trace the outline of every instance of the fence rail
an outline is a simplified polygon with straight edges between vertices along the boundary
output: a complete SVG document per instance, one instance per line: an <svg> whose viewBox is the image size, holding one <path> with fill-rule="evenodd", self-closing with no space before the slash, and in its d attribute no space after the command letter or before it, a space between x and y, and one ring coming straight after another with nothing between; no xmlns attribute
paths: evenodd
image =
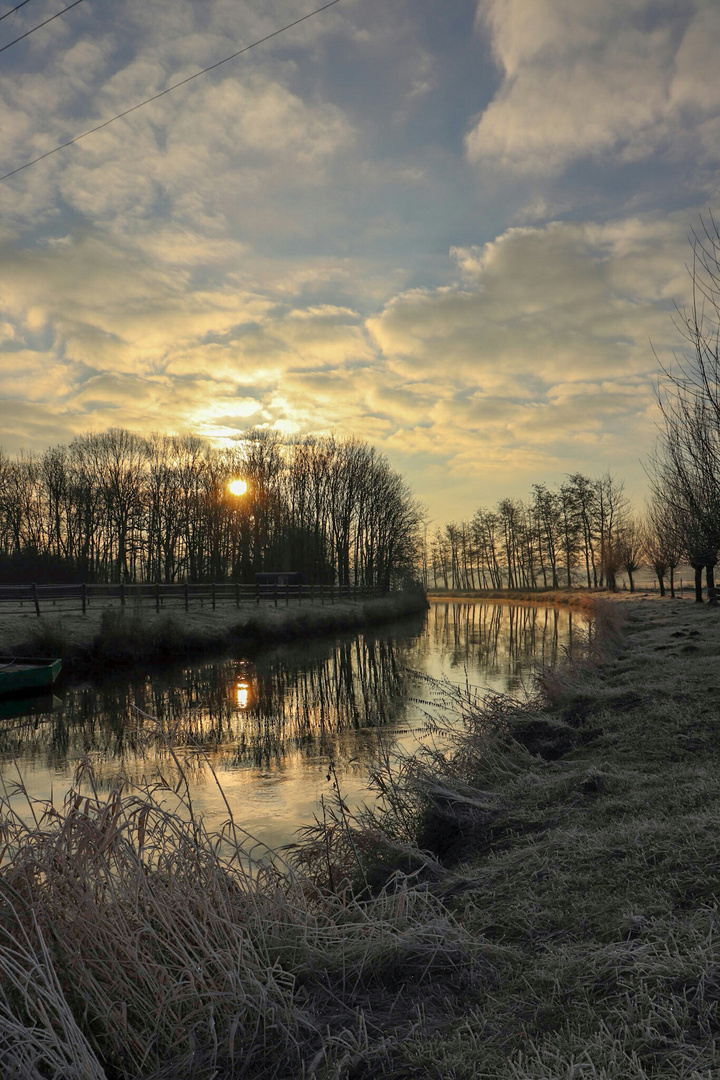
<svg viewBox="0 0 720 1080"><path fill-rule="evenodd" d="M324 605L344 601L357 602L382 595L382 589L365 586L312 585L304 584L244 584L223 582L194 584L156 584L152 583L128 584L34 585L0 586L0 614L33 611L39 616L63 609L81 609L84 615L93 608L119 602L121 608L153 605L157 612L167 609L212 606L233 605L239 608L244 605L307 603Z"/></svg>

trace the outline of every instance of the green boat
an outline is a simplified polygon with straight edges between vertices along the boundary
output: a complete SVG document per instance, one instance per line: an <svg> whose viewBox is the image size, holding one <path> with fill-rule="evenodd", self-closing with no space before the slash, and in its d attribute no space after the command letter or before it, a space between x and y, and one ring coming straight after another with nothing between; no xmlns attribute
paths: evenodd
<svg viewBox="0 0 720 1080"><path fill-rule="evenodd" d="M62 669L62 661L58 659L11 657L0 657L0 697L51 687Z"/></svg>
<svg viewBox="0 0 720 1080"><path fill-rule="evenodd" d="M61 699L55 695L50 690L46 689L41 691L35 691L28 694L22 693L0 697L0 722L30 717L44 716L53 712L61 703Z"/></svg>

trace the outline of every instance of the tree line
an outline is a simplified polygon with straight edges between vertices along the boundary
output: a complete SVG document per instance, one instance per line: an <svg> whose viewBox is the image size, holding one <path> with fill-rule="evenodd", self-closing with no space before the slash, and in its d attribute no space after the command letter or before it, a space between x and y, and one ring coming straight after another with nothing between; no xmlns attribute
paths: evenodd
<svg viewBox="0 0 720 1080"><path fill-rule="evenodd" d="M452 589L522 589L558 588L582 585L590 589L616 588L618 572L625 571L634 590L634 575L649 555L649 523L634 514L621 482L608 473L595 479L576 472L555 489L536 483L528 500L504 498L495 508L479 507L470 519L438 528L426 550L424 573L431 586ZM660 580L663 590L665 573Z"/></svg>
<svg viewBox="0 0 720 1080"><path fill-rule="evenodd" d="M0 574L5 577L103 582L253 581L261 571L299 571L312 583L373 586L387 590L416 565L422 514L405 481L373 447L356 439L330 437L287 440L267 430L253 431L231 448L217 449L199 437L153 434L147 438L117 427L102 433L89 433L37 455L21 453L14 458L0 453ZM247 494L234 496L227 485L234 477L246 480Z"/></svg>

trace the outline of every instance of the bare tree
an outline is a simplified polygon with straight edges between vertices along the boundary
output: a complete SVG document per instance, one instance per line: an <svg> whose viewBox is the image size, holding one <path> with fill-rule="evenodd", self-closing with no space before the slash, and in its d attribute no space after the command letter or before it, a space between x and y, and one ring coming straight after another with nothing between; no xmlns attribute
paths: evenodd
<svg viewBox="0 0 720 1080"><path fill-rule="evenodd" d="M676 324L685 340L686 346L676 354L672 366L662 366L657 394L662 416L660 435L655 453L649 465L655 496L672 504L675 515L684 525L684 543L686 555L695 572L696 601L702 602L702 572L704 568L709 601L716 602L714 575L720 544L720 235L712 214L692 235L692 262L689 268L692 286L692 299L689 309L678 310Z"/></svg>
<svg viewBox="0 0 720 1080"><path fill-rule="evenodd" d="M599 576L596 552L598 536L597 529L597 483L579 473L569 476L565 488L569 501L570 512L577 523L581 549L584 559L588 589L599 586Z"/></svg>
<svg viewBox="0 0 720 1080"><path fill-rule="evenodd" d="M641 567L646 556L645 534L642 525L636 518L627 516L610 542L620 567L624 569L628 576L631 592L635 591L634 575Z"/></svg>
<svg viewBox="0 0 720 1080"><path fill-rule="evenodd" d="M682 526L675 516L673 505L668 501L655 496L652 500L645 517L644 529L646 557L656 574L661 596L666 595L665 582L666 574L670 576L670 597L675 598L674 574L683 556Z"/></svg>
<svg viewBox="0 0 720 1080"><path fill-rule="evenodd" d="M562 543L563 523L560 494L548 490L544 484L534 484L533 489L533 512L537 530L539 555L544 584L547 585L544 555L547 559L551 573L551 583L553 588L559 588L558 571L558 562Z"/></svg>

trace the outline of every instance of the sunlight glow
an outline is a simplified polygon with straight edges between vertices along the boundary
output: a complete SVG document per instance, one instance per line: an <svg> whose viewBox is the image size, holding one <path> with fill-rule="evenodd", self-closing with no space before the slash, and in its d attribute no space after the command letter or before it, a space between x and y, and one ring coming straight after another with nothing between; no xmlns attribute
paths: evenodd
<svg viewBox="0 0 720 1080"><path fill-rule="evenodd" d="M247 493L248 485L244 479L236 478L228 482L228 489L230 493L236 496L241 496Z"/></svg>
<svg viewBox="0 0 720 1080"><path fill-rule="evenodd" d="M244 682L238 682L236 690L237 692L237 699L238 709L245 710L249 707L250 701L250 688L248 683Z"/></svg>

